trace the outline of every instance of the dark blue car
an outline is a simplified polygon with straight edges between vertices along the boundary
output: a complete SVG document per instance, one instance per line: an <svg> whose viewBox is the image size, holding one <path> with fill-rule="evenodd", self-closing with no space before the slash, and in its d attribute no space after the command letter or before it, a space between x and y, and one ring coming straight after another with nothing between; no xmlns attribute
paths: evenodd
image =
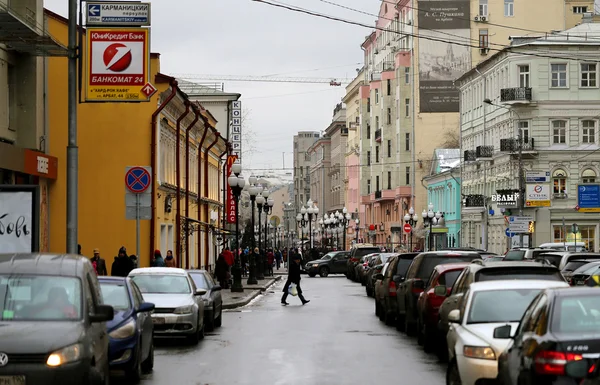
<svg viewBox="0 0 600 385"><path fill-rule="evenodd" d="M110 371L123 371L130 382L139 382L142 374L152 371L154 361L153 328L151 313L154 309L154 304L145 302L138 287L130 278L116 277L99 277L104 303L114 308L114 317L112 321L107 322L107 330L110 337L109 352Z"/></svg>

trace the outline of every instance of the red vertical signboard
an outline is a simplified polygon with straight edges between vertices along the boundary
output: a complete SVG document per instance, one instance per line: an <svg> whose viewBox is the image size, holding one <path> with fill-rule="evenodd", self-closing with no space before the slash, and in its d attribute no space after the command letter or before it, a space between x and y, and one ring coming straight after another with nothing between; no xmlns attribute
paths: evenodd
<svg viewBox="0 0 600 385"><path fill-rule="evenodd" d="M236 223L236 213L235 198L231 188L228 183L227 188L227 200L226 205L227 219L228 223L232 224ZM231 176L232 170L232 166L235 162L238 156L235 155L229 155L227 159L227 177Z"/></svg>

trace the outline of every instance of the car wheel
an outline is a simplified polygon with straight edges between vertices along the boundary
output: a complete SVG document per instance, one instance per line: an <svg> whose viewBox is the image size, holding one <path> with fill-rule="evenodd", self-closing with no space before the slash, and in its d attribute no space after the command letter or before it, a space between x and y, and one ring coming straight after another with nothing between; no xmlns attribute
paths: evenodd
<svg viewBox="0 0 600 385"><path fill-rule="evenodd" d="M424 351L427 353L431 353L433 352L435 348L434 341L434 333L431 329L431 326L429 326L425 324L423 330L424 330L423 337L423 343Z"/></svg>
<svg viewBox="0 0 600 385"><path fill-rule="evenodd" d="M367 296L371 297L373 296L372 289L371 289L367 286L366 288L366 292Z"/></svg>
<svg viewBox="0 0 600 385"><path fill-rule="evenodd" d="M456 360L453 360L448 366L446 376L446 385L460 385L462 384L459 371L458 369Z"/></svg>
<svg viewBox="0 0 600 385"><path fill-rule="evenodd" d="M328 276L329 274L329 269L326 267L321 267L319 270L319 275L324 278Z"/></svg>
<svg viewBox="0 0 600 385"><path fill-rule="evenodd" d="M425 340L423 326L420 320L420 318L417 322L417 341L420 346L423 346L424 344L424 338Z"/></svg>
<svg viewBox="0 0 600 385"><path fill-rule="evenodd" d="M210 319L206 319L205 322L205 326L207 331L213 331L215 327L214 316L215 316L215 312L214 303L211 312L209 312L210 317L207 317Z"/></svg>
<svg viewBox="0 0 600 385"><path fill-rule="evenodd" d="M203 340L205 336L205 333L204 324L201 324L198 333L198 340Z"/></svg>
<svg viewBox="0 0 600 385"><path fill-rule="evenodd" d="M385 319L383 320L386 325L390 326L394 325L395 317L395 316L390 313L386 311L383 318Z"/></svg>
<svg viewBox="0 0 600 385"><path fill-rule="evenodd" d="M222 325L222 307L221 307L219 312L219 316L215 319L215 326L217 327L221 327Z"/></svg>
<svg viewBox="0 0 600 385"><path fill-rule="evenodd" d="M309 275L308 273L309 277L313 278L316 277L316 273L309 273Z"/></svg>
<svg viewBox="0 0 600 385"><path fill-rule="evenodd" d="M150 349L148 355L148 357L143 361L141 365L141 369L144 374L150 373L153 369L154 361L154 345L152 340L151 340L150 344Z"/></svg>
<svg viewBox="0 0 600 385"><path fill-rule="evenodd" d="M401 332L402 332L406 329L404 329L405 325L405 316L398 314L396 318L396 329Z"/></svg>
<svg viewBox="0 0 600 385"><path fill-rule="evenodd" d="M406 304L405 307L406 311L404 319L405 323L404 329L405 333L409 336L414 336L415 334L415 325L411 324L409 321L408 311L408 307Z"/></svg>
<svg viewBox="0 0 600 385"><path fill-rule="evenodd" d="M203 327L202 327L199 325L197 325L197 330L192 334L188 336L188 340L190 344L194 345L198 344L199 340L202 338L200 338L200 334L201 332L203 336ZM198 319L200 319L200 315L198 315Z"/></svg>
<svg viewBox="0 0 600 385"><path fill-rule="evenodd" d="M380 310L379 305L377 299L375 299L375 314L378 318L379 316Z"/></svg>
<svg viewBox="0 0 600 385"><path fill-rule="evenodd" d="M134 367L127 371L126 371L125 375L129 383L136 384L140 382L142 374L141 364L142 358L142 347L140 342L138 342L138 345Z"/></svg>

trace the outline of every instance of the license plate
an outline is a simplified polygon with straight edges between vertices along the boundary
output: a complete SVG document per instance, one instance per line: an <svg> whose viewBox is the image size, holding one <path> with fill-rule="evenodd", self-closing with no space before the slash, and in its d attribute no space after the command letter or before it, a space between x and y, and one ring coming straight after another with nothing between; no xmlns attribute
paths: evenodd
<svg viewBox="0 0 600 385"><path fill-rule="evenodd" d="M25 376L0 376L0 385L24 385L26 384L25 380Z"/></svg>
<svg viewBox="0 0 600 385"><path fill-rule="evenodd" d="M165 319L163 318L152 318L153 324L163 324L165 323ZM1 382L0 385L2 385Z"/></svg>
<svg viewBox="0 0 600 385"><path fill-rule="evenodd" d="M578 281L577 280L576 285L580 286L584 285L585 282L583 281Z"/></svg>

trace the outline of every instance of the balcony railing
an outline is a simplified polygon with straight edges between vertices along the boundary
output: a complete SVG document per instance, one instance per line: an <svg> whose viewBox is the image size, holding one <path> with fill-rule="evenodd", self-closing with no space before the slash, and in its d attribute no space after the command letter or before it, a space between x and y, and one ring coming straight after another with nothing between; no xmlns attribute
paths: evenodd
<svg viewBox="0 0 600 385"><path fill-rule="evenodd" d="M484 195L480 195L477 194L473 195L467 195L465 198L464 203L465 207L483 207L485 206L486 198Z"/></svg>
<svg viewBox="0 0 600 385"><path fill-rule="evenodd" d="M482 158L491 158L493 157L493 153L494 147L489 145L485 145L487 146L480 146L476 147L476 157L477 159Z"/></svg>
<svg viewBox="0 0 600 385"><path fill-rule="evenodd" d="M375 192L375 199L381 199L382 197L382 191L380 190L376 191Z"/></svg>
<svg viewBox="0 0 600 385"><path fill-rule="evenodd" d="M530 102L532 99L532 89L528 87L517 87L513 88L507 88L501 89L501 102Z"/></svg>
<svg viewBox="0 0 600 385"><path fill-rule="evenodd" d="M505 152L519 152L519 143L518 139L512 138L505 139L500 139L500 151ZM528 138L524 143L523 141L522 151L534 151L535 149L534 142L534 138Z"/></svg>
<svg viewBox="0 0 600 385"><path fill-rule="evenodd" d="M381 142L382 138L382 131L381 129L377 129L375 132L375 141L377 142Z"/></svg>
<svg viewBox="0 0 600 385"><path fill-rule="evenodd" d="M464 162L472 162L476 161L476 151L472 150L467 150L465 151L464 152Z"/></svg>

